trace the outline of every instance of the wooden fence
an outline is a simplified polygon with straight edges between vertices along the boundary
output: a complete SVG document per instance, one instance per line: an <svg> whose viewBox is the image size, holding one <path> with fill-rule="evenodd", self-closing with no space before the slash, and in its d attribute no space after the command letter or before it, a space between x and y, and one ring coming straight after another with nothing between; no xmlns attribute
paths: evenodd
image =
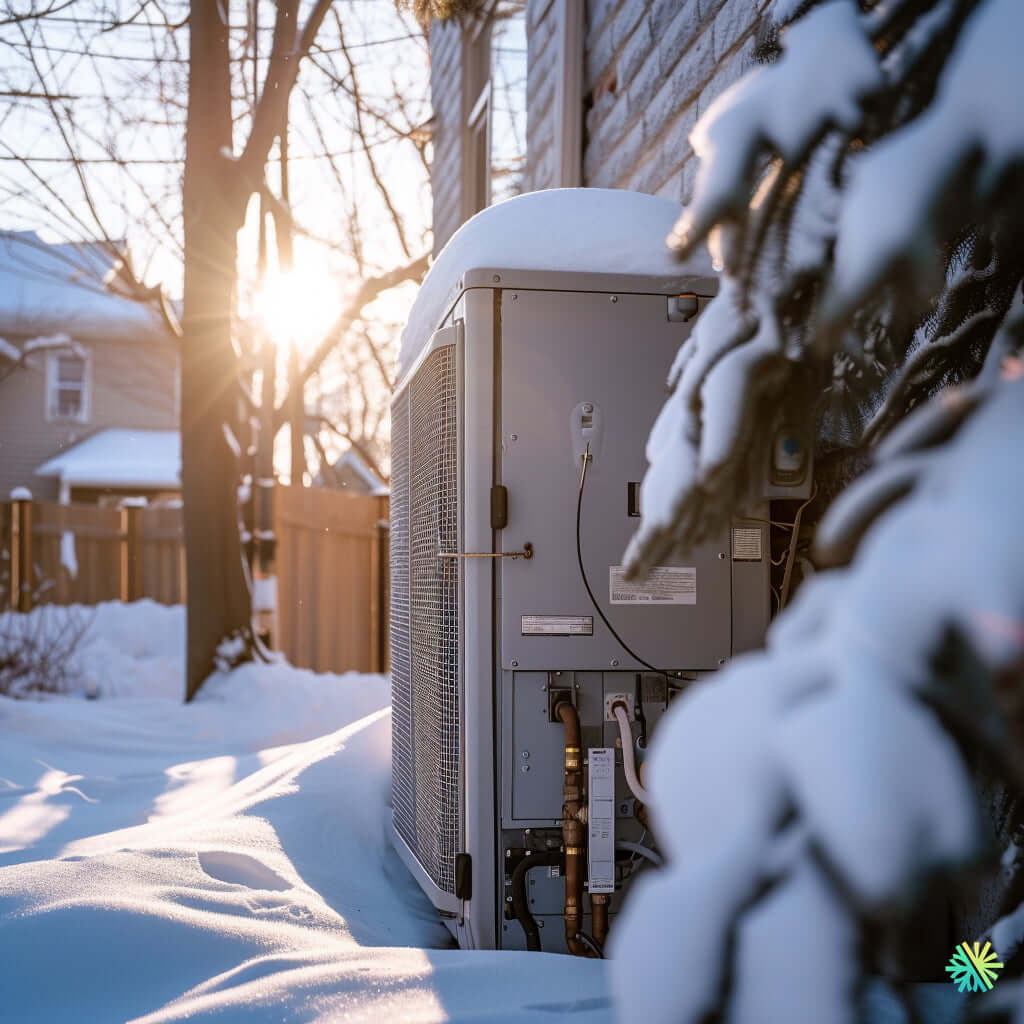
<svg viewBox="0 0 1024 1024"><path fill-rule="evenodd" d="M0 537L7 567L5 605L23 610L42 603L67 604L91 604L111 600L132 601L147 597L166 604L182 603L185 593L185 571L180 508L138 507L109 508L92 505L63 505L55 502L17 501L0 505Z"/></svg>
<svg viewBox="0 0 1024 1024"><path fill-rule="evenodd" d="M272 642L294 665L321 671L386 671L388 664L387 641L388 498L367 497L320 489L278 488L276 495L275 530L277 537L277 633ZM0 502L0 607L26 611L40 603L66 604L149 598L164 604L182 603L187 595L181 507L105 507L32 501Z"/></svg>

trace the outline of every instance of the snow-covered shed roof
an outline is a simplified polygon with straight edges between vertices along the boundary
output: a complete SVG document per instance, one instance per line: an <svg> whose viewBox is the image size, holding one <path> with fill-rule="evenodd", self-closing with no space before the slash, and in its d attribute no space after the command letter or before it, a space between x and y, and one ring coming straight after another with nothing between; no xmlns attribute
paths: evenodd
<svg viewBox="0 0 1024 1024"><path fill-rule="evenodd" d="M156 311L109 290L106 283L116 276L117 262L96 243L47 244L33 232L0 231L0 337L37 336L64 332L79 340L110 340L136 342L168 339L168 332Z"/></svg>
<svg viewBox="0 0 1024 1024"><path fill-rule="evenodd" d="M642 275L655 279L651 286L670 294L680 278L715 275L704 250L682 261L666 247L666 239L681 213L679 202L620 189L572 188L547 190L520 195L479 212L456 232L441 251L420 288L403 335L399 364L399 378L409 368L429 336L439 327L458 294L459 281L466 272L476 269L555 271L617 275Z"/></svg>
<svg viewBox="0 0 1024 1024"><path fill-rule="evenodd" d="M351 448L334 462L333 467L337 472L348 467L366 484L368 493L374 496L388 496L390 491L387 485L367 463L363 457L355 449Z"/></svg>
<svg viewBox="0 0 1024 1024"><path fill-rule="evenodd" d="M81 487L97 487L180 488L181 445L179 432L174 430L159 430L110 428L102 430L41 465L36 471L37 475L59 477L62 484Z"/></svg>

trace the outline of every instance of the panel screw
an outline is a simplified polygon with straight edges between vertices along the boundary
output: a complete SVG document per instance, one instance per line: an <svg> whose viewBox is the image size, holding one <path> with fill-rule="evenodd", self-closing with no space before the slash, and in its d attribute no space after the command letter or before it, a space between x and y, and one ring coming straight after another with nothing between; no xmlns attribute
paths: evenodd
<svg viewBox="0 0 1024 1024"><path fill-rule="evenodd" d="M499 283L501 279L500 275L496 274L494 275L493 275L492 279L494 283Z"/></svg>
<svg viewBox="0 0 1024 1024"><path fill-rule="evenodd" d="M723 552L719 552L718 555L719 560L725 560L727 554Z"/></svg>
<svg viewBox="0 0 1024 1024"><path fill-rule="evenodd" d="M726 659L722 658L718 659L718 665L723 665L726 663Z"/></svg>
<svg viewBox="0 0 1024 1024"><path fill-rule="evenodd" d="M616 295L612 295L611 297L610 295L610 300L613 304L618 302L618 296Z"/></svg>
<svg viewBox="0 0 1024 1024"><path fill-rule="evenodd" d="M519 663L517 659L512 659L511 662L511 666L514 667L518 667Z"/></svg>
<svg viewBox="0 0 1024 1024"><path fill-rule="evenodd" d="M517 441L518 439L518 434L514 433L513 432L510 436L510 440L513 441Z"/></svg>
<svg viewBox="0 0 1024 1024"><path fill-rule="evenodd" d="M542 928L546 925L545 924L544 920L540 919L536 921L538 928Z"/></svg>
<svg viewBox="0 0 1024 1024"><path fill-rule="evenodd" d="M527 763L523 763L521 766L521 772L525 774L525 773L529 773L530 769L530 765Z"/></svg>
<svg viewBox="0 0 1024 1024"><path fill-rule="evenodd" d="M513 899L511 895L507 896L505 900L507 903L512 903Z"/></svg>
<svg viewBox="0 0 1024 1024"><path fill-rule="evenodd" d="M530 755L530 751L525 749L521 751L521 756L524 760L529 759Z"/></svg>
<svg viewBox="0 0 1024 1024"><path fill-rule="evenodd" d="M583 403L582 412L589 414L593 412L593 407L592 403Z"/></svg>
<svg viewBox="0 0 1024 1024"><path fill-rule="evenodd" d="M614 659L611 659L610 663L612 667L618 667L619 665L619 660L616 658L612 658Z"/></svg>
<svg viewBox="0 0 1024 1024"><path fill-rule="evenodd" d="M518 297L518 293L513 293L512 295L512 299L513 301L517 301Z"/></svg>

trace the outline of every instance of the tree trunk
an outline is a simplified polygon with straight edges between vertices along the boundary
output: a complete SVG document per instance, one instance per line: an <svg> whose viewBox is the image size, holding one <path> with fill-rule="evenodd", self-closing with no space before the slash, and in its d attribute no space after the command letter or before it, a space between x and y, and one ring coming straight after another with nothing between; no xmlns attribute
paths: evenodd
<svg viewBox="0 0 1024 1024"><path fill-rule="evenodd" d="M188 602L187 670L186 701L191 699L214 668L221 643L230 641L231 661L242 660L252 652L251 597L243 563L237 496L239 469L236 441L239 420L236 359L231 340L232 296L236 273L236 234L244 219L246 192L239 172L228 156L232 147L228 31L220 16L221 4L192 0L190 15L190 69L184 181L184 221L185 255L181 409L182 473Z"/></svg>

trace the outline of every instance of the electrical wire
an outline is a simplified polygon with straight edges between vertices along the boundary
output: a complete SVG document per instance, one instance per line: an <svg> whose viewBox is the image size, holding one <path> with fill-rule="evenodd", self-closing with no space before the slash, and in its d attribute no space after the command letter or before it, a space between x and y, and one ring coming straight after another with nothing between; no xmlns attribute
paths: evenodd
<svg viewBox="0 0 1024 1024"><path fill-rule="evenodd" d="M580 574L587 593L594 608L597 612L601 620L624 651L636 661L651 671L664 676L667 680L673 678L667 671L657 668L641 657L627 645L612 625L599 605L589 583L583 562L581 546L581 513L587 467L592 457L589 452L589 442L583 457L583 467L580 481L576 514L576 550Z"/></svg>
<svg viewBox="0 0 1024 1024"><path fill-rule="evenodd" d="M779 592L779 612L785 607L788 601L790 583L793 564L799 540L799 532L802 515L804 510L815 498L818 490L816 480L809 496L799 507L795 516L785 568L783 580Z"/></svg>
<svg viewBox="0 0 1024 1024"><path fill-rule="evenodd" d="M652 864L658 867L662 866L664 862L660 855L650 848L645 846L641 843L624 840L616 840L615 844L615 848L625 850L644 858ZM630 863L634 862L632 857Z"/></svg>

